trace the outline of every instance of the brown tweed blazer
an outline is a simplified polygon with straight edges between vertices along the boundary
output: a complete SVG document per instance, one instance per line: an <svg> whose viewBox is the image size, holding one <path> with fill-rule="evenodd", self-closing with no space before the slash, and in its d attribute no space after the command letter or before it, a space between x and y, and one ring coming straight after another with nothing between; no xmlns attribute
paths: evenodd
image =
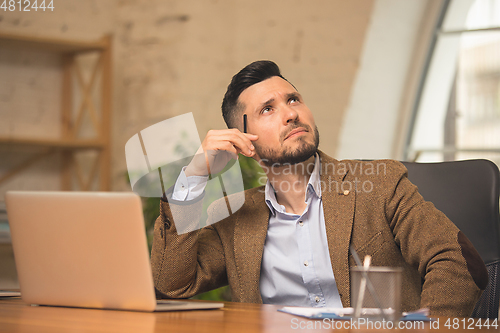
<svg viewBox="0 0 500 333"><path fill-rule="evenodd" d="M349 251L349 245L353 244L362 259L367 254L372 255L372 265L403 267L402 311L406 311L428 306L432 315L457 316L469 316L477 300L487 283L487 272L483 262L469 241L446 216L435 208L432 203L425 202L413 184L407 179L406 168L399 162L388 160L366 162L356 161L337 161L320 152L322 197L329 252L336 283L344 306L350 306L350 278L349 267L355 265ZM245 191L245 203L240 209L221 221L191 233L177 235L171 211L180 209L186 217L198 219L201 208L201 200L185 205L161 200L161 213L155 224L151 259L155 284L159 297L176 298L187 298L203 292L229 284L233 300L239 302L262 303L259 285L261 262L268 226L269 210L265 203L263 187ZM209 206L209 219L217 210L218 204L226 205L223 199Z"/></svg>

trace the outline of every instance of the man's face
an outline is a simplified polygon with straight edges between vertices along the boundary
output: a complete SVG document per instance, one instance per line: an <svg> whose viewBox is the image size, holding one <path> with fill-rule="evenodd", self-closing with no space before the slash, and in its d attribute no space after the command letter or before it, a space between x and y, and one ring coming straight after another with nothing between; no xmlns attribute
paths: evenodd
<svg viewBox="0 0 500 333"><path fill-rule="evenodd" d="M239 97L239 101L245 106L243 113L247 114L247 129L248 133L259 135L259 140L253 142L257 154L256 160L268 166L274 165L293 164L302 162L313 156L317 149L319 142L319 134L311 112L304 102L301 96L291 84L282 78L275 76L253 85L244 90Z"/></svg>

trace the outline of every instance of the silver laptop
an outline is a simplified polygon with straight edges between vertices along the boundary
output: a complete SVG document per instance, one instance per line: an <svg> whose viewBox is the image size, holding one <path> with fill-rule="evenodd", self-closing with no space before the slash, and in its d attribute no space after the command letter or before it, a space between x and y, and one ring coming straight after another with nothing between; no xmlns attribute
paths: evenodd
<svg viewBox="0 0 500 333"><path fill-rule="evenodd" d="M33 192L9 191L6 195L6 204L14 252L22 298L27 304L146 311L157 311L223 308L223 303L199 302L188 302L180 300L156 301L149 258L140 197L133 193L83 192Z"/></svg>

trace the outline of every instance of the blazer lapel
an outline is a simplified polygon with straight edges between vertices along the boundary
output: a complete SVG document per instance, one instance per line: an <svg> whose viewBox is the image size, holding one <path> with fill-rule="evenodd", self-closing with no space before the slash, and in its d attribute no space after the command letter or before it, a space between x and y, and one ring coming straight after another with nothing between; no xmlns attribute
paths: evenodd
<svg viewBox="0 0 500 333"><path fill-rule="evenodd" d="M234 254L240 286L239 291L240 292L239 299L244 302L262 303L259 284L262 256L267 233L269 216L269 210L265 202L265 196L263 192L257 191L250 199L249 208L251 214L244 215L240 215L235 223L234 234ZM250 292L250 298L243 298L242 289Z"/></svg>
<svg viewBox="0 0 500 333"><path fill-rule="evenodd" d="M349 263L348 261L354 213L356 188L354 188L355 184L347 179L349 164L344 164L327 156L320 152L321 163L322 169L321 176L323 208L330 258L334 276L341 299L344 306L350 306L350 282Z"/></svg>

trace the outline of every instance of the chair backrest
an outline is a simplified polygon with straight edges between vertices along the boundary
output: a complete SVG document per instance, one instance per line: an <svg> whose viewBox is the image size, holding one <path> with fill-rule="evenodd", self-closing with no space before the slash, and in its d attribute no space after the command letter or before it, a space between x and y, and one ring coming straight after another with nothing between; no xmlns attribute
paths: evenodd
<svg viewBox="0 0 500 333"><path fill-rule="evenodd" d="M498 318L500 292L499 291L500 255L500 226L499 203L500 179L499 170L495 164L487 160L467 160L461 161L433 163L402 162L407 167L409 180L416 185L424 199L431 202L440 210L447 215L470 240L478 251L487 266L489 277L489 282L487 287L477 304L471 316L479 318Z"/></svg>

